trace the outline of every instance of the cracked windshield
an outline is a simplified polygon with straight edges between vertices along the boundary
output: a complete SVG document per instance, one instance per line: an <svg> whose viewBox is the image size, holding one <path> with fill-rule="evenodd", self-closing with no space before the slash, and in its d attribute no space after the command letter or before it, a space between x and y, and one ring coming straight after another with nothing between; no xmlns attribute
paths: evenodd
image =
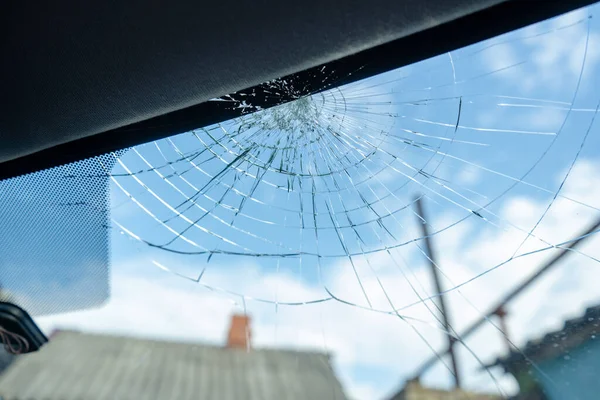
<svg viewBox="0 0 600 400"><path fill-rule="evenodd" d="M2 399L527 399L595 399L600 389L600 243L596 234L600 226L600 123L596 118L600 104L600 7L593 6L388 72L338 87L328 66L319 69L326 90L300 96L296 82L278 78L263 85L266 94L294 100L265 109L253 104L253 93L235 94L210 100L240 111L240 117L91 159L0 182L0 219L3 229L0 278L2 300L25 308L49 341L36 350L27 336L2 325L0 332L5 346L0 355L0 395Z"/></svg>

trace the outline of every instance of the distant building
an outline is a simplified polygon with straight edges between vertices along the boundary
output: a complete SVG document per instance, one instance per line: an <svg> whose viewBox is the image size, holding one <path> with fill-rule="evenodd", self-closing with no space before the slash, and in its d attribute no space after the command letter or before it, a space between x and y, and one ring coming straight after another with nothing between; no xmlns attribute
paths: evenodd
<svg viewBox="0 0 600 400"><path fill-rule="evenodd" d="M507 372L513 375L519 384L520 392L514 399L523 400L591 400L600 399L600 305L586 310L585 314L578 318L566 321L562 330L548 333L538 340L529 341L520 351L514 350L504 357L498 359L490 366L501 366Z"/></svg>
<svg viewBox="0 0 600 400"><path fill-rule="evenodd" d="M503 398L497 395L477 393L459 389L453 390L449 390L429 388L421 385L418 380L412 380L407 382L402 390L389 399L392 400L502 400Z"/></svg>
<svg viewBox="0 0 600 400"><path fill-rule="evenodd" d="M4 400L73 400L77 399L96 400L195 399L214 399L223 400L256 399L267 400L326 399L341 400L346 399L342 388L333 371L328 354L282 350L251 348L248 317L235 316L229 330L227 346L223 347L84 333L59 330L39 352L18 357L0 377L0 397Z"/></svg>

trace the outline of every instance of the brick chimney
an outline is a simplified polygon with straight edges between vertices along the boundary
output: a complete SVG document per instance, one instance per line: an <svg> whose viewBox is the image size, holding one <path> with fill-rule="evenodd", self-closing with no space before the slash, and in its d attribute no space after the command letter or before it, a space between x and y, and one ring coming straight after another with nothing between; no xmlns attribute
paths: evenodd
<svg viewBox="0 0 600 400"><path fill-rule="evenodd" d="M250 350L251 346L251 338L250 317L246 315L239 315L237 314L232 316L231 324L229 330L227 342L227 348L234 348L241 349Z"/></svg>

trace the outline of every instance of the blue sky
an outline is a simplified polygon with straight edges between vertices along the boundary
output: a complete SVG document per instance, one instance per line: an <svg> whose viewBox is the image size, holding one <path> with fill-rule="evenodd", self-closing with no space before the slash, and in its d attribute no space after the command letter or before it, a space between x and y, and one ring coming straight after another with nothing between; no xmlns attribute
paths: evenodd
<svg viewBox="0 0 600 400"><path fill-rule="evenodd" d="M600 127L593 120L598 103L600 28L592 17L599 8L593 7L306 99L307 100L221 124L134 148L115 161L110 191L112 209L110 295L107 304L97 309L39 317L40 324L48 331L58 327L185 340L222 343L231 312L251 313L256 345L316 349L333 353L335 368L349 394L359 398L380 398L400 386L444 341L431 301L421 301L435 294L422 252L421 235L412 202L421 193L446 289L474 280L447 293L456 330L477 318L512 286L534 271L554 250L526 255L494 268L510 258L571 239L600 213ZM561 322L600 300L593 283L600 275L596 270L600 250L595 237L510 306L509 330L516 344L560 326ZM471 338L459 353L468 388L497 392L514 392L514 382L499 372L477 372L479 365L503 353L502 335L490 324ZM80 288L68 293L91 287L81 266L84 253L60 266L45 266L46 271L56 271L53 281L57 293L64 292L67 277L79 270ZM440 362L424 378L429 385L448 386L451 376ZM36 303L35 285L23 281L10 287ZM47 221L42 236L66 230ZM106 285L99 285L87 298L100 298ZM179 275L195 278L203 272L200 284ZM172 251L146 245L162 244ZM398 308L403 319L391 313ZM331 294L347 303L331 300Z"/></svg>

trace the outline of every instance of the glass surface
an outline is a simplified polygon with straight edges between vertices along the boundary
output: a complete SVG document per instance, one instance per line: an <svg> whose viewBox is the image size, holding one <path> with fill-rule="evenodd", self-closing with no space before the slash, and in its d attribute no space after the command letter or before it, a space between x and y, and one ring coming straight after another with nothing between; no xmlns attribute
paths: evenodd
<svg viewBox="0 0 600 400"><path fill-rule="evenodd" d="M44 253L29 259L30 272L20 275L15 265L2 283L7 293L36 314L36 320L49 336L58 329L121 336L224 347L232 315L245 314L251 316L251 353L263 348L280 349L331 354L331 365L348 398L387 399L398 393L436 388L449 397L455 383L452 362L444 350L452 336L462 389L455 398L469 398L471 391L495 398L592 399L599 389L600 349L596 339L596 306L600 305L600 244L593 228L600 217L600 122L595 120L600 102L600 26L595 19L597 5L427 60L266 110L252 108L252 98L240 103L226 96L218 100L249 111L242 117L83 162L54 170L55 179L82 182L74 191L87 192L87 180L107 180L110 212L97 221L88 203L81 217L81 202L54 201L72 212L66 227L51 221L50 211L29 212L15 224L56 241L27 241L28 233L21 229L4 260L21 260L30 248L57 250L57 238L71 237L69 262L44 263ZM109 232L111 268L88 282L82 266L95 264L87 247L94 238L70 229L88 222ZM27 181L36 175L0 182L7 203L20 204L16 193L31 191L30 199L49 204ZM287 81L272 81L273 92L294 90ZM426 361L435 361L419 382L411 381ZM8 393L10 365L0 380L0 394ZM535 275L519 294L504 302L514 290ZM464 335L465 329L480 320L484 321L472 334ZM145 352L129 355L147 366ZM537 276L538 271L558 255L560 259ZM440 301L443 297L448 324L444 323ZM438 276L442 292L434 285L433 270ZM492 315L500 304L506 316ZM0 221L10 218L0 211Z"/></svg>

